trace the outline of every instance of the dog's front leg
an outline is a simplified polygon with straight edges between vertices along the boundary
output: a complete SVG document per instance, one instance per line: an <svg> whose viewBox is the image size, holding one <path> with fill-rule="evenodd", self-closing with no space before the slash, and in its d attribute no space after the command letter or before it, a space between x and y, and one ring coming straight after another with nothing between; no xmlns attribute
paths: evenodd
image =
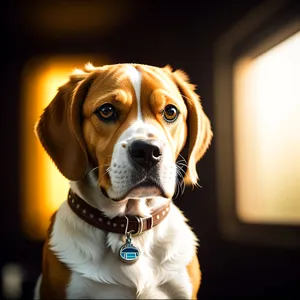
<svg viewBox="0 0 300 300"><path fill-rule="evenodd" d="M190 281L192 284L193 290L192 295L192 299L197 299L198 290L199 290L201 282L202 276L201 272L200 267L199 261L196 253L195 253L190 263L187 267L187 271L190 279Z"/></svg>
<svg viewBox="0 0 300 300"><path fill-rule="evenodd" d="M183 270L183 271L177 274L170 280L163 285L164 290L168 295L169 299L192 299L193 297L193 287L190 280L187 270Z"/></svg>

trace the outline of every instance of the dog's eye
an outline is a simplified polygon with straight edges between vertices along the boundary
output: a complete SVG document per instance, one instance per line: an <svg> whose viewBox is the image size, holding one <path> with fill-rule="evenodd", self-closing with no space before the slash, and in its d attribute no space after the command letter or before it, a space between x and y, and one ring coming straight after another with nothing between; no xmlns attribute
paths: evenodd
<svg viewBox="0 0 300 300"><path fill-rule="evenodd" d="M106 103L102 105L95 111L95 113L98 118L105 122L114 121L117 119L117 115L115 107L111 104L110 103Z"/></svg>
<svg viewBox="0 0 300 300"><path fill-rule="evenodd" d="M170 123L175 121L177 118L179 114L179 112L177 108L173 105L170 104L166 106L163 112L163 117L165 121L170 122Z"/></svg>

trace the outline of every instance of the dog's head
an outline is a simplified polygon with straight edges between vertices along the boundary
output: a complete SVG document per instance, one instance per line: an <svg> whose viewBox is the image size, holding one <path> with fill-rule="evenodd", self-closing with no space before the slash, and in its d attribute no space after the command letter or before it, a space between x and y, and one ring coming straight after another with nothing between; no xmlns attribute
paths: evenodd
<svg viewBox="0 0 300 300"><path fill-rule="evenodd" d="M118 201L128 198L155 197L171 198L175 191L177 174L182 174L186 184L196 184L198 179L196 165L205 152L210 143L212 135L210 123L201 106L198 95L194 91L194 86L189 83L186 75L181 71L172 72L170 67L161 68L136 64L119 64L105 66L97 68L87 64L85 70L71 75L70 81L60 88L56 96L45 110L36 127L37 134L42 144L62 174L71 181L77 181L85 177L90 168L98 167L98 184L104 194L114 201ZM182 150L188 142L187 169L183 175L182 165L176 163Z"/></svg>

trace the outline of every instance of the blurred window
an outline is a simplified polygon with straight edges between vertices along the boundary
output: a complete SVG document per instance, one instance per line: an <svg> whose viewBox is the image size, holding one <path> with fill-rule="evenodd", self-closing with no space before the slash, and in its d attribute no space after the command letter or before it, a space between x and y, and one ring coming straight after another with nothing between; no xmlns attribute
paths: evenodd
<svg viewBox="0 0 300 300"><path fill-rule="evenodd" d="M21 142L20 153L22 168L20 179L20 185L22 189L22 223L25 231L32 239L41 239L45 238L51 215L55 212L61 203L66 199L67 193L69 187L67 179L63 177L40 144L34 133L34 126L46 107L54 97L59 87L68 81L69 76L75 68L82 68L88 62L100 61L102 65L107 63L107 59L95 58L88 55L80 56L64 56L44 57L32 60L27 63L24 69L22 80L23 84L22 88L21 117Z"/></svg>
<svg viewBox="0 0 300 300"><path fill-rule="evenodd" d="M234 67L234 90L233 113L234 143L236 184L235 185L237 215L242 222L257 223L300 224L300 31L299 31L266 52L254 58L239 60Z"/></svg>

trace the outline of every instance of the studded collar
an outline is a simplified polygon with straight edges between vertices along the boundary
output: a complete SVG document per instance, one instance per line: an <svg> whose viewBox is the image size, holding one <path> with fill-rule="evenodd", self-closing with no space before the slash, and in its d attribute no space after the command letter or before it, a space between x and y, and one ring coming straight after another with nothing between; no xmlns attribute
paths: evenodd
<svg viewBox="0 0 300 300"><path fill-rule="evenodd" d="M151 217L147 217L131 216L131 215L119 217L111 218L106 217L103 212L102 212L88 204L70 189L68 196L68 203L73 212L79 217L86 222L93 226L105 231L122 234L125 234L131 232L133 236L135 235L139 235L144 232L159 224L167 215L170 209L170 202L162 207L154 211Z"/></svg>

